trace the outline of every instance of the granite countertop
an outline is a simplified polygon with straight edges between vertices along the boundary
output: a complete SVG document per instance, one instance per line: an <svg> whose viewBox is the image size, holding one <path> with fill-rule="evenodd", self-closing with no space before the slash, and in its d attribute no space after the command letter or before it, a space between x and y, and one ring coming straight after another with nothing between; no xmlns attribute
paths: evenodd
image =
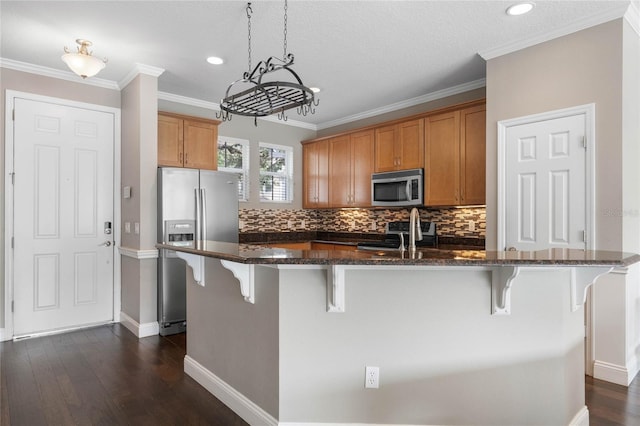
<svg viewBox="0 0 640 426"><path fill-rule="evenodd" d="M495 251L473 250L447 250L430 248L422 249L412 259L407 252L401 253L397 251L379 251L305 250L299 250L267 247L254 244L242 244L212 241L199 241L189 247L166 244L157 244L158 248L167 249L247 264L348 265L401 265L466 266L599 266L625 267L640 261L640 254L606 251L587 251L575 249L552 249L537 251Z"/></svg>

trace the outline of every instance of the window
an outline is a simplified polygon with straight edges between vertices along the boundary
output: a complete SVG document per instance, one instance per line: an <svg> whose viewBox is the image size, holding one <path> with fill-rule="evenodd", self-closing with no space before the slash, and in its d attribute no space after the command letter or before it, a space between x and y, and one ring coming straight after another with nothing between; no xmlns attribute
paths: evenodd
<svg viewBox="0 0 640 426"><path fill-rule="evenodd" d="M260 201L287 202L292 202L293 162L293 149L292 147L263 143L259 143L260 173Z"/></svg>
<svg viewBox="0 0 640 426"><path fill-rule="evenodd" d="M238 196L240 201L247 201L249 194L249 141L241 139L219 136L218 141L218 170L240 174L238 190Z"/></svg>

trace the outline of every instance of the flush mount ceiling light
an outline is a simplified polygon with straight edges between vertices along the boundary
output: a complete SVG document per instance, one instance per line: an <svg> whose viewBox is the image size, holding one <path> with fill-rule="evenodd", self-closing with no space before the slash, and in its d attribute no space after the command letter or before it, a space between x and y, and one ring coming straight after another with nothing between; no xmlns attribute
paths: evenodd
<svg viewBox="0 0 640 426"><path fill-rule="evenodd" d="M79 46L76 53L71 53L67 47L64 47L65 54L61 58L73 72L80 76L84 79L95 75L104 68L107 61L107 59L102 59L92 56L92 52L87 49L93 44L90 41L82 39L77 39L76 42Z"/></svg>
<svg viewBox="0 0 640 426"><path fill-rule="evenodd" d="M215 56L211 56L206 59L208 63L215 65L220 65L224 63L224 60L221 58Z"/></svg>
<svg viewBox="0 0 640 426"><path fill-rule="evenodd" d="M233 114L254 117L254 124L257 125L257 118L277 114L279 119L286 121L287 117L284 112L289 109L297 108L298 114L305 116L309 113L313 114L318 103L314 96L314 91L304 85L299 77L291 68L294 62L294 55L287 52L287 0L284 1L284 54L282 59L272 56L265 61L260 61L252 70L251 61L251 16L253 12L251 8L251 3L247 3L246 10L248 21L248 70L244 73L242 78L230 84L220 104L221 112L215 116L225 121L231 120ZM275 79L275 75L285 78Z"/></svg>
<svg viewBox="0 0 640 426"><path fill-rule="evenodd" d="M524 3L520 3L509 6L506 10L506 13L511 16L516 16L525 14L531 11L534 7L534 3L528 2L522 2Z"/></svg>

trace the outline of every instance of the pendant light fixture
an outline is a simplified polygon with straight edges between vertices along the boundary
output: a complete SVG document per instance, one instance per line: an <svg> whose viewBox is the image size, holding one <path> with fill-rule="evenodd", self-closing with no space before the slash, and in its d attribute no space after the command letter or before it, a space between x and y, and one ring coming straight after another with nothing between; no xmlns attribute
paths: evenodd
<svg viewBox="0 0 640 426"><path fill-rule="evenodd" d="M260 61L252 70L251 55L251 16L253 12L249 2L246 7L248 22L248 70L244 73L242 78L230 84L220 104L221 112L215 115L224 121L231 120L233 114L254 117L254 123L257 127L257 118L277 114L279 119L286 121L287 117L284 112L289 109L297 108L297 113L304 116L315 113L315 107L319 104L313 91L304 85L299 77L291 67L294 62L294 55L287 52L287 0L284 1L284 53L282 59L272 56L265 61Z"/></svg>
<svg viewBox="0 0 640 426"><path fill-rule="evenodd" d="M76 53L71 53L67 47L64 47L65 54L61 58L73 72L85 79L95 75L104 68L107 61L106 59L100 59L92 55L92 53L88 49L92 44L90 41L82 39L77 39L76 42L79 46Z"/></svg>

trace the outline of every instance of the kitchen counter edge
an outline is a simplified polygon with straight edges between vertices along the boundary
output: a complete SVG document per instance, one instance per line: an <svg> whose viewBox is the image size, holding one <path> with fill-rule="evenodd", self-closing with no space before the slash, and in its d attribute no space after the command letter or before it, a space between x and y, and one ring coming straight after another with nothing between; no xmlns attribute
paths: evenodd
<svg viewBox="0 0 640 426"><path fill-rule="evenodd" d="M408 253L365 251L315 250L300 250L268 247L251 244L242 244L213 241L199 241L193 246L179 246L160 242L155 247L246 264L281 265L410 265L437 266L599 266L626 267L640 261L640 254L610 251L569 249L551 249L536 251L495 251L449 250L428 249L418 252L416 257L411 258Z"/></svg>

